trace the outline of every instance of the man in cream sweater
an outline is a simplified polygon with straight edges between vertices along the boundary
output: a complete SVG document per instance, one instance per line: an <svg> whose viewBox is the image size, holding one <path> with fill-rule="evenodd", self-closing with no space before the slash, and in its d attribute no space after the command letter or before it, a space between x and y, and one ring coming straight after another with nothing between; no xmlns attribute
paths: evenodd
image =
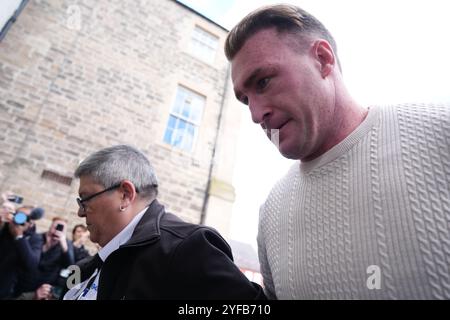
<svg viewBox="0 0 450 320"><path fill-rule="evenodd" d="M287 299L450 299L450 107L441 105L360 106L350 95L343 82L335 41L323 24L299 7L284 5L277 5L259 9L251 13L232 29L226 41L225 52L232 65L232 79L237 99L248 105L254 122L260 124L270 139L276 140L281 154L287 158L299 160L275 186L261 209L258 238L259 254L266 293L270 298Z"/></svg>

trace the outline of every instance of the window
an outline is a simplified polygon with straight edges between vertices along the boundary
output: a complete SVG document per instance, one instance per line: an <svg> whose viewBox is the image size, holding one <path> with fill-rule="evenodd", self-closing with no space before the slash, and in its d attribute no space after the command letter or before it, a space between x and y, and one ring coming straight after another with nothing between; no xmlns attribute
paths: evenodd
<svg viewBox="0 0 450 320"><path fill-rule="evenodd" d="M218 45L219 39L218 37L212 34L197 26L196 26L193 32L191 43L191 47L190 49L193 54L203 60L209 63L214 63L215 58Z"/></svg>
<svg viewBox="0 0 450 320"><path fill-rule="evenodd" d="M198 94L179 85L177 92L176 98L170 115L168 121L164 137L164 142L188 152L192 151L196 139L205 102L205 97Z"/></svg>
<svg viewBox="0 0 450 320"><path fill-rule="evenodd" d="M66 185L70 186L72 182L73 178L69 176L65 176L53 171L49 170L44 170L41 175L41 178L46 179L60 183Z"/></svg>

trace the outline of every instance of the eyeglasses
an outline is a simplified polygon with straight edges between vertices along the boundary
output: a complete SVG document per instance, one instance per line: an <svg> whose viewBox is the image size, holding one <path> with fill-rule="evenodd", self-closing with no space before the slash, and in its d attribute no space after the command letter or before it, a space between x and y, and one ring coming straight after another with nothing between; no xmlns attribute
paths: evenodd
<svg viewBox="0 0 450 320"><path fill-rule="evenodd" d="M80 209L85 212L86 210L86 206L85 208L84 202L86 202L108 191L110 191L117 188L121 186L121 182L117 184L112 186L104 190L89 196L83 199L82 198L78 198L76 199Z"/></svg>

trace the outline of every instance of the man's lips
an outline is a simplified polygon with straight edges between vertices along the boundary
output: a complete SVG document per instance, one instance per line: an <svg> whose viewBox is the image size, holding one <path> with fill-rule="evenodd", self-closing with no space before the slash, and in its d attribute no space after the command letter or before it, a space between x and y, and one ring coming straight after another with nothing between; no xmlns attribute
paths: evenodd
<svg viewBox="0 0 450 320"><path fill-rule="evenodd" d="M289 119L287 120L278 127L278 130L280 130L291 120Z"/></svg>
<svg viewBox="0 0 450 320"><path fill-rule="evenodd" d="M280 124L275 124L277 125L272 126L269 124L265 124L262 126L269 138L273 135L275 134L279 134L281 129L291 120L289 119L284 122Z"/></svg>
<svg viewBox="0 0 450 320"><path fill-rule="evenodd" d="M284 122L278 125L278 124L275 126L273 127L269 126L267 127L271 129L264 129L267 136L271 142L277 146L279 149L281 131L286 124L291 120L289 119Z"/></svg>
<svg viewBox="0 0 450 320"><path fill-rule="evenodd" d="M263 129L268 131L273 130L279 130L284 126L291 120L289 119L287 119L287 120L281 123L277 123L273 124L266 122L262 124Z"/></svg>

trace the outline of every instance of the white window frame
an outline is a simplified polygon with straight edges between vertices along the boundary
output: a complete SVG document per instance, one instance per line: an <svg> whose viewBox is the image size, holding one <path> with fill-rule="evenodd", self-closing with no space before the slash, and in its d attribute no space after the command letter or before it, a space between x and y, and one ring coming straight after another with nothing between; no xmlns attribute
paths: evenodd
<svg viewBox="0 0 450 320"><path fill-rule="evenodd" d="M219 44L219 37L203 28L195 24L190 41L190 50L191 54L208 63L213 64L215 61Z"/></svg>
<svg viewBox="0 0 450 320"><path fill-rule="evenodd" d="M165 128L163 139L164 143L171 145L172 147L180 149L186 152L193 152L197 139L203 113L206 103L206 97L182 85L178 85L174 103L173 104ZM184 146L182 141L180 146L173 140L177 138L177 131L180 130L178 126L179 121L184 121L186 125L190 125L194 127L194 132L190 146ZM186 104L190 104L196 97L202 104L199 111L197 109L198 114L197 119L192 119L190 116L193 109L189 109L189 116L182 115L185 108ZM167 138L171 117L175 118L176 121L174 129L170 136L170 142ZM187 127L185 126L183 136L186 134ZM179 101L181 96L182 101ZM194 109L194 106L189 107Z"/></svg>

